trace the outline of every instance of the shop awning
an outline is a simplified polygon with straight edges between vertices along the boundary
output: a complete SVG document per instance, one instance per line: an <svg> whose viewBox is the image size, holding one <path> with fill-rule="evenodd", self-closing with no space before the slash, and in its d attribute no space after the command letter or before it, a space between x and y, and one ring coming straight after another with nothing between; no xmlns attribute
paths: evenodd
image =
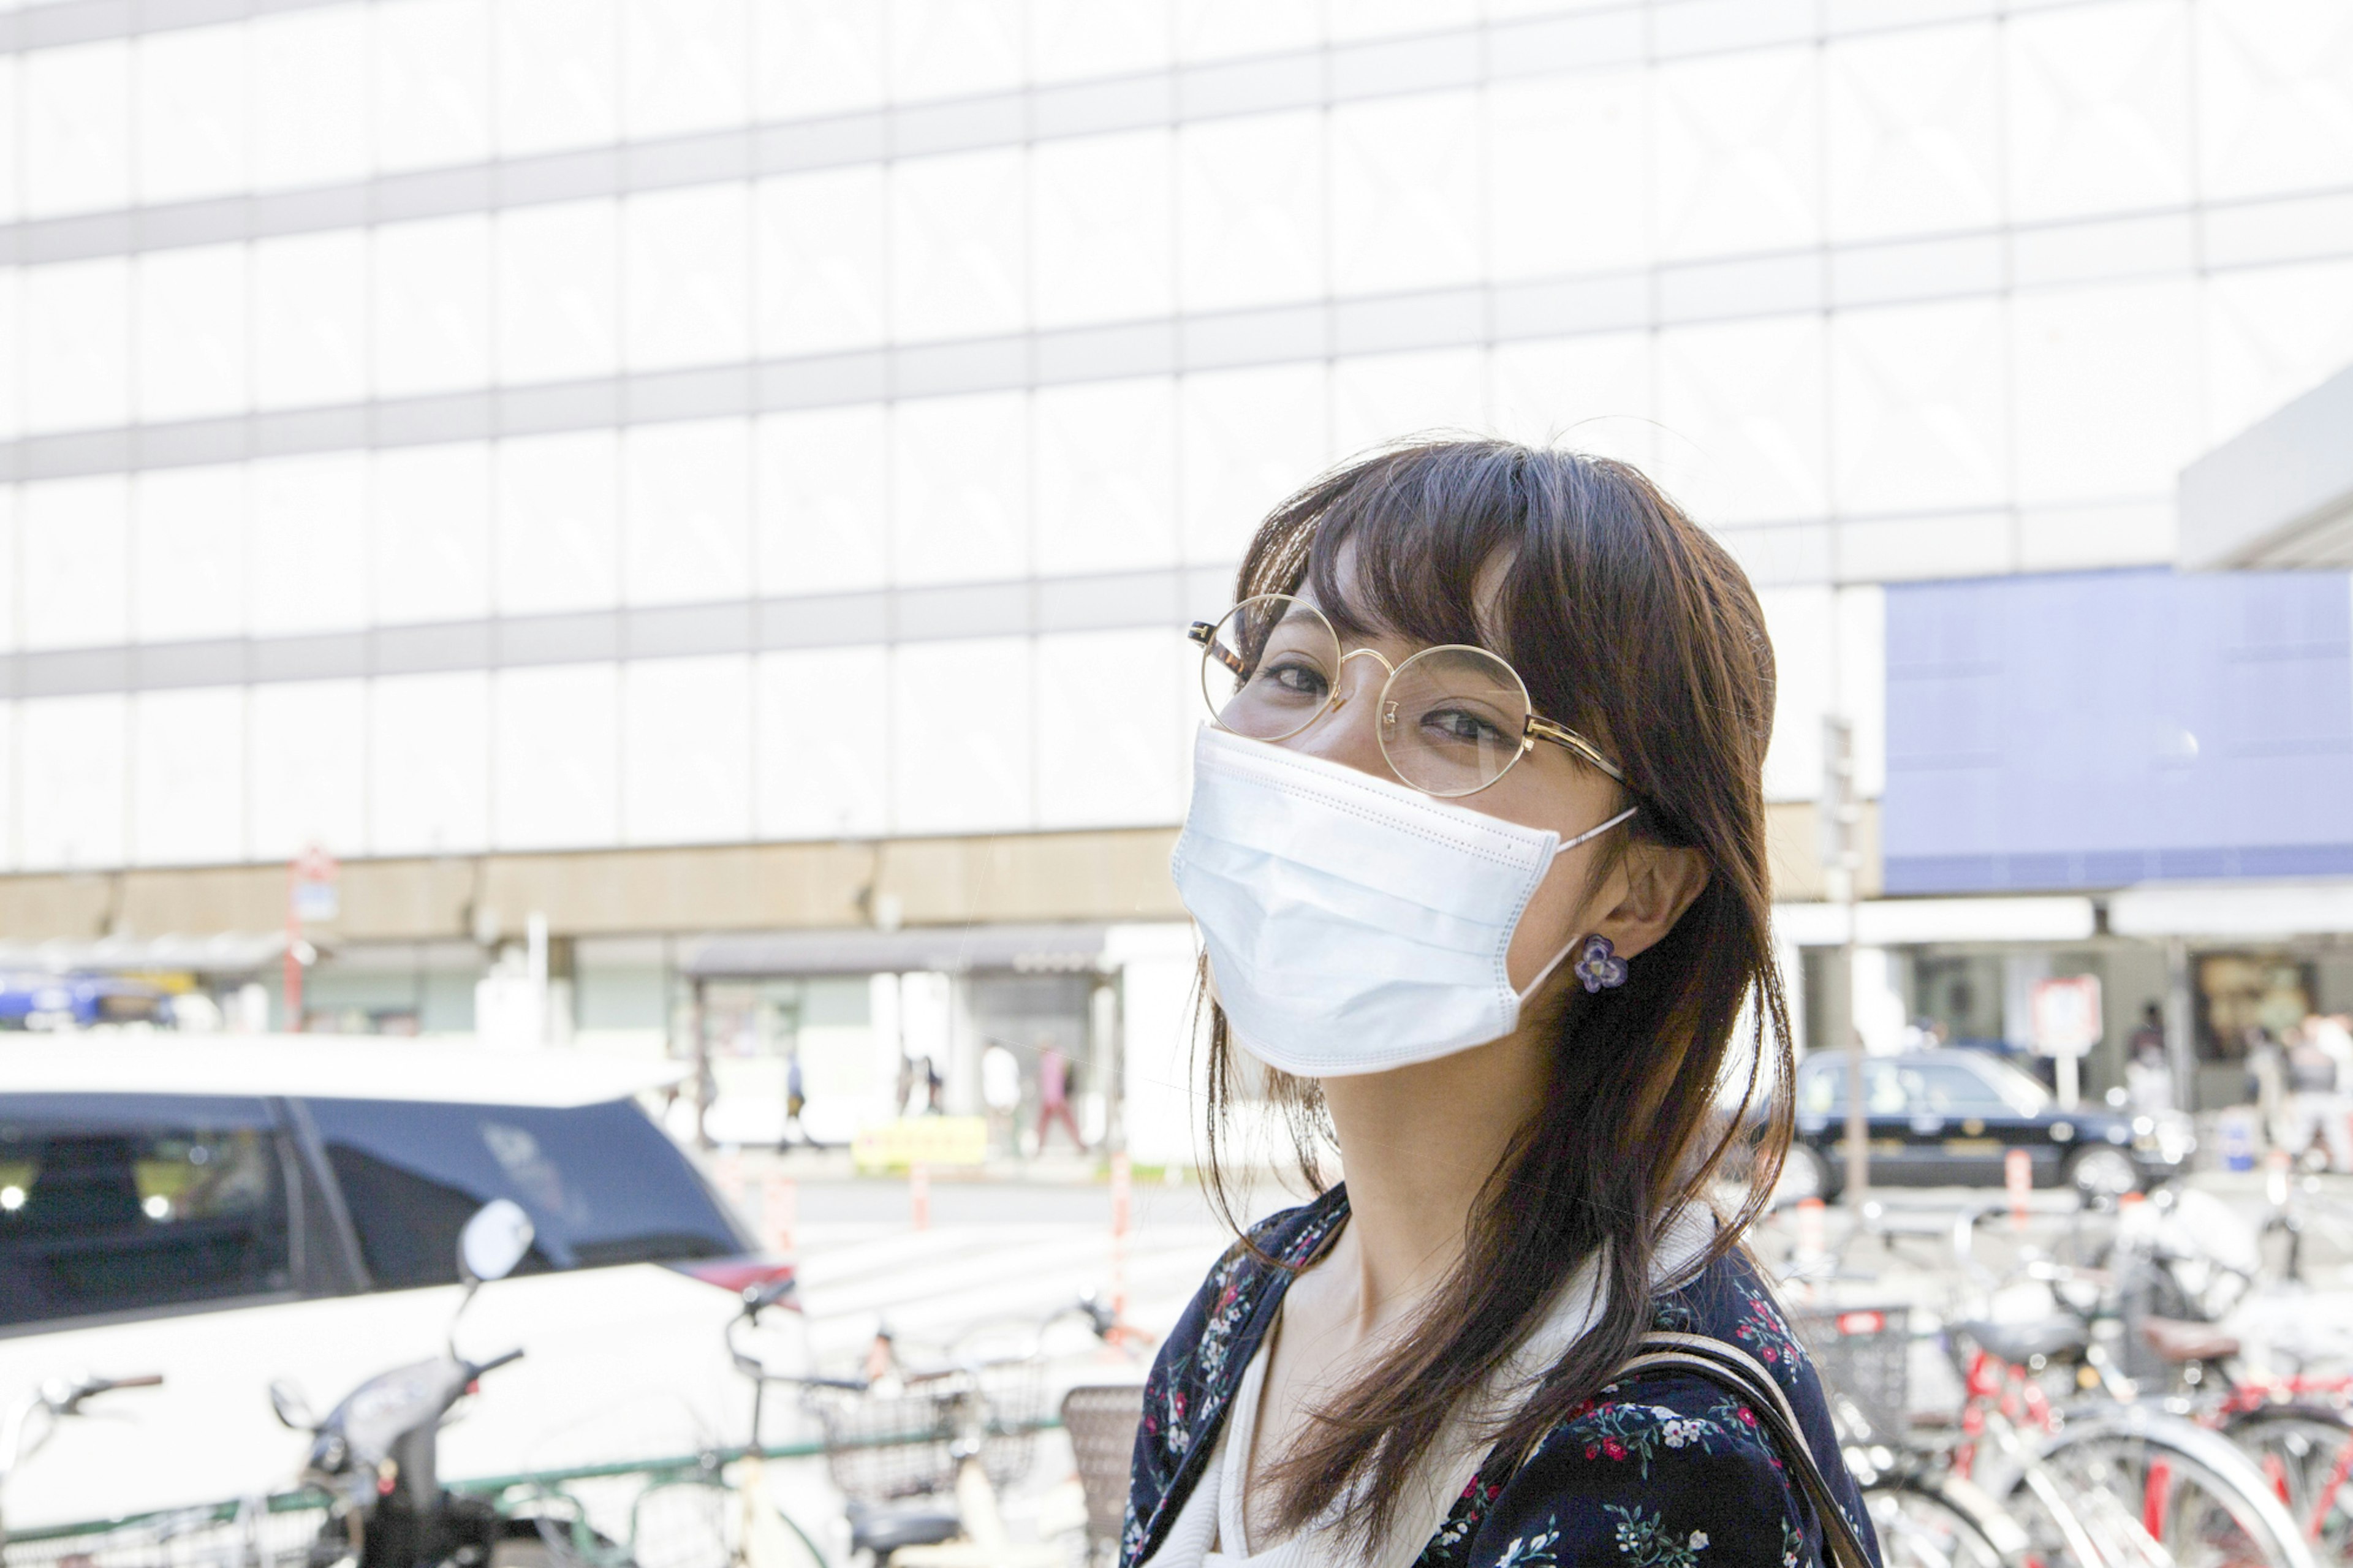
<svg viewBox="0 0 2353 1568"><path fill-rule="evenodd" d="M1853 941L1861 945L1876 947L1969 942L2079 942L2094 934L2096 923L2092 900L2081 896L1871 900L1855 905ZM1778 938L1802 947L1837 946L1848 940L1845 907L1828 903L1775 905L1774 922Z"/></svg>
<svg viewBox="0 0 2353 1568"><path fill-rule="evenodd" d="M679 966L683 973L696 978L747 978L986 970L1045 972L1092 969L1104 951L1106 928L1098 924L1002 925L909 928L894 931L851 930L712 935L684 947Z"/></svg>
<svg viewBox="0 0 2353 1568"><path fill-rule="evenodd" d="M2249 940L2353 933L2353 879L2330 881L2142 885L2114 894L2107 904L2110 931L2133 936Z"/></svg>

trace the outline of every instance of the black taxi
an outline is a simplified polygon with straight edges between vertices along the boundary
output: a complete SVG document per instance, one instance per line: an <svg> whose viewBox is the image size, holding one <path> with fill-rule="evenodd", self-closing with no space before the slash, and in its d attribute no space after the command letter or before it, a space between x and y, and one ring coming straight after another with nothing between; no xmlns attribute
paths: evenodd
<svg viewBox="0 0 2353 1568"><path fill-rule="evenodd" d="M2067 1183L2090 1195L2117 1196L2184 1169L2195 1144L2187 1117L2137 1114L2126 1108L2088 1104L2063 1110L2045 1087L2014 1065L1982 1051L1940 1047L1893 1056L1866 1056L1862 1065L1873 1182L1906 1185L2000 1184L2010 1151L2024 1150L2038 1187ZM1834 1196L1844 1176L1848 1063L1845 1052L1810 1054L1799 1066L1796 1082L1796 1133L1782 1189L1783 1197Z"/></svg>

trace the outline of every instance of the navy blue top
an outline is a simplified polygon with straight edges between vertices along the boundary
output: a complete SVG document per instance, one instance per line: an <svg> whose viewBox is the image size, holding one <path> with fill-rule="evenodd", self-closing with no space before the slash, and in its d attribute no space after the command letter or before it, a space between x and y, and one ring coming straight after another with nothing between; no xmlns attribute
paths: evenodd
<svg viewBox="0 0 2353 1568"><path fill-rule="evenodd" d="M1521 1568L1539 1564L1609 1564L1624 1568L1788 1568L1827 1561L1818 1520L1778 1458L1755 1413L1721 1385L1688 1373L1659 1370L1605 1387L1562 1419L1516 1469L1508 1455L1492 1457L1419 1554L1418 1568ZM1313 1203L1275 1215L1253 1229L1253 1241L1284 1267L1268 1267L1238 1244L1216 1266L1161 1349L1146 1385L1122 1546L1122 1568L1134 1568L1158 1547L1210 1458L1221 1421L1296 1269L1313 1258L1348 1215L1345 1189L1336 1186ZM1735 1253L1654 1300L1652 1327L1722 1339L1763 1363L1781 1384L1839 1506L1876 1563L1880 1554L1865 1508L1843 1465L1818 1375L1755 1268Z"/></svg>

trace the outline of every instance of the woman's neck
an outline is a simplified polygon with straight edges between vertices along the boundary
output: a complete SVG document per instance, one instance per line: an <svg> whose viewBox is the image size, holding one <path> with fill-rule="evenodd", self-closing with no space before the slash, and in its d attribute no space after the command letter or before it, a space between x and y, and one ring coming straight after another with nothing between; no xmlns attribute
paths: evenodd
<svg viewBox="0 0 2353 1568"><path fill-rule="evenodd" d="M1324 1079L1322 1087L1341 1149L1350 1209L1350 1222L1331 1259L1354 1274L1357 1333L1366 1339L1401 1326L1461 1258L1473 1207L1520 1130L1542 1100L1549 1078L1546 1047L1525 1032L1431 1062L1373 1074Z"/></svg>

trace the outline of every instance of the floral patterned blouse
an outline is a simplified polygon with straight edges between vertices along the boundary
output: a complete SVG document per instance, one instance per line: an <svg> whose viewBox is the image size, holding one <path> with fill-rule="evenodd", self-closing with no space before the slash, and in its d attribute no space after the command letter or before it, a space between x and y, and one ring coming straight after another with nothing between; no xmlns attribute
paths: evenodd
<svg viewBox="0 0 2353 1568"><path fill-rule="evenodd" d="M1567 1564L1657 1568L1792 1568L1829 1561L1813 1512L1784 1470L1754 1412L1720 1385L1688 1373L1654 1371L1604 1388L1565 1417L1516 1469L1502 1456L1472 1481L1420 1554L1416 1568L1513 1568ZM1270 1217L1252 1235L1259 1247L1287 1268L1268 1268L1238 1245L1217 1265L1162 1348L1146 1384L1121 1554L1122 1568L1135 1568L1157 1549L1208 1463L1229 1405L1271 1323L1293 1270L1314 1257L1348 1215L1345 1188L1335 1187L1313 1203ZM1727 1340L1764 1363L1783 1386L1834 1496L1875 1563L1880 1555L1869 1519L1841 1458L1820 1385L1810 1361L1752 1266L1734 1254L1653 1301L1653 1327Z"/></svg>

